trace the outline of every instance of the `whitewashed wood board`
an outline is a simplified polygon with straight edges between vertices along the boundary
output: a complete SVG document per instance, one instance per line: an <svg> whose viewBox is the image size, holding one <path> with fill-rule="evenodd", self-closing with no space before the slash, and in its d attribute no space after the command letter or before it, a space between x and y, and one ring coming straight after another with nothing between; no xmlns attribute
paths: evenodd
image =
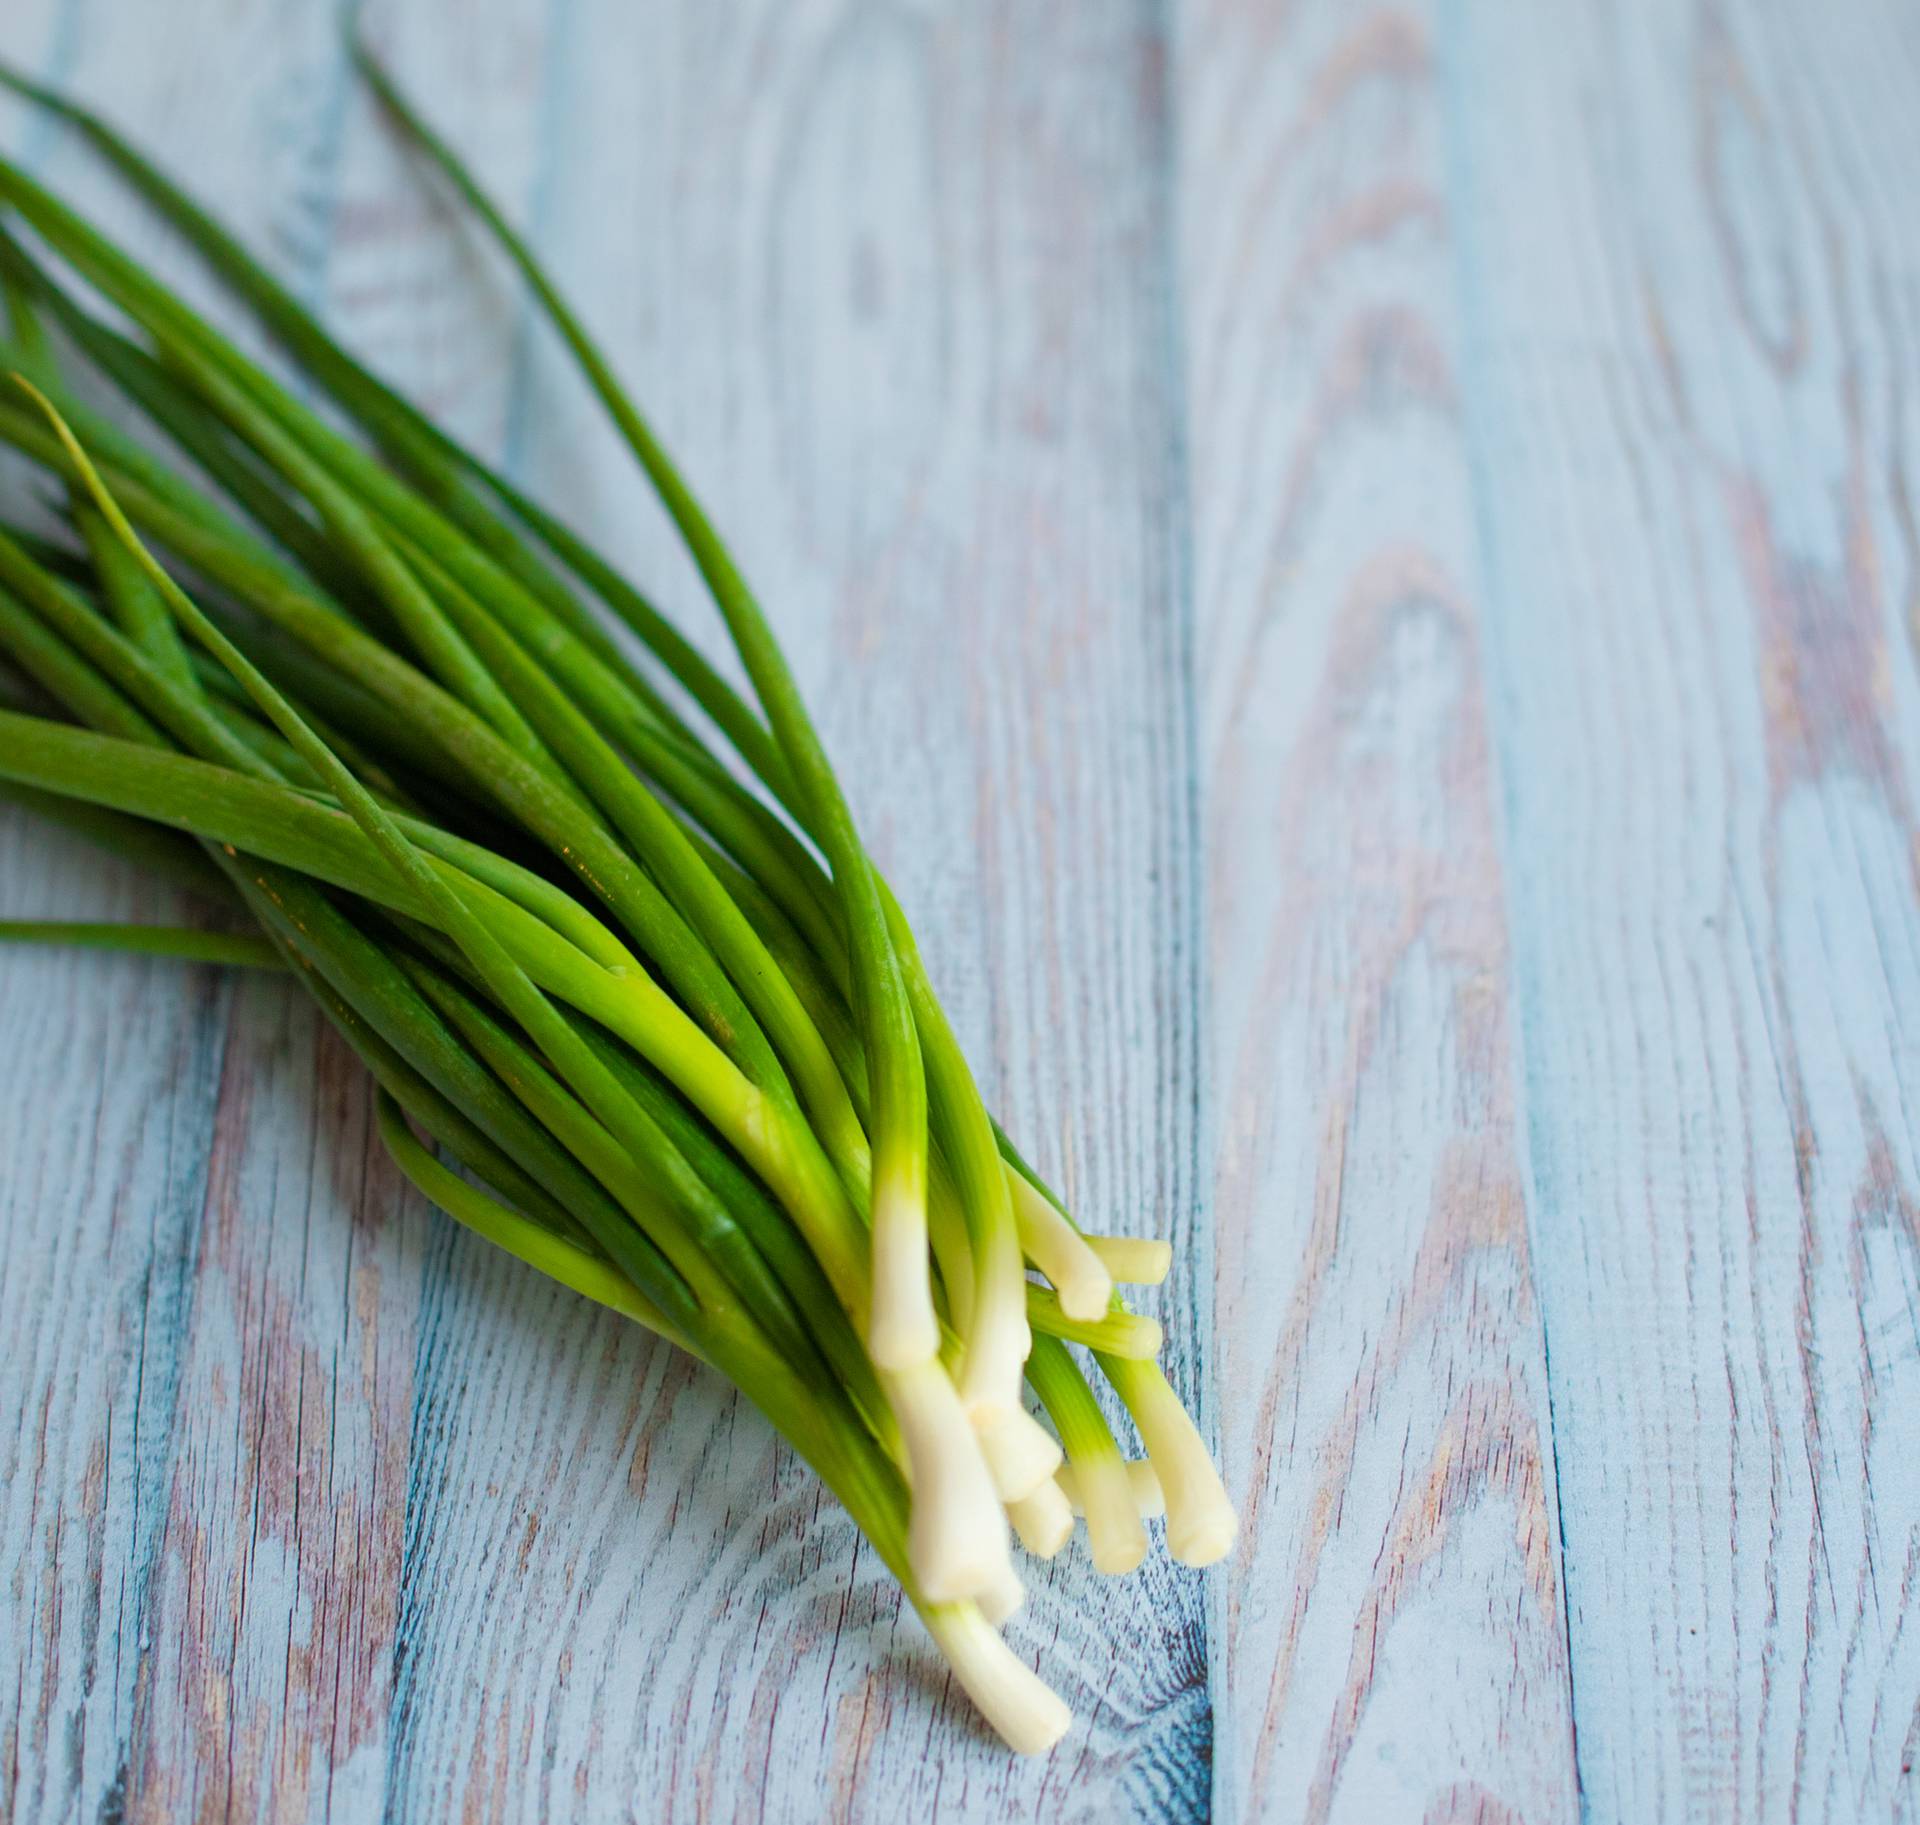
<svg viewBox="0 0 1920 1825"><path fill-rule="evenodd" d="M1217 1652L1217 1794L1225 1817L1575 1817L1577 1792L1546 1358L1526 1221L1471 467L1463 422L1435 8L1388 12L1333 4L1198 9L1181 44L1187 361L1206 789L1218 1299L1215 1323L1227 1473L1247 1520Z"/></svg>

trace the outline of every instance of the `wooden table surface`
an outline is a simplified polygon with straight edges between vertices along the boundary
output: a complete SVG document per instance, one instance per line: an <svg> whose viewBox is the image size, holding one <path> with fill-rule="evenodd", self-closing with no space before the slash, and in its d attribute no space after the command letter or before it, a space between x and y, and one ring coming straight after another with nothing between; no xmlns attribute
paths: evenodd
<svg viewBox="0 0 1920 1825"><path fill-rule="evenodd" d="M1017 1132L1097 1224L1175 1238L1169 1355L1217 1434L1244 1532L1230 1565L1101 1583L1071 1558L1037 1569L1014 1639L1064 1685L1081 1722L1050 1759L1016 1763L985 1738L853 1529L714 1380L452 1229L382 1165L362 1076L290 985L153 962L15 951L0 963L0 1815L12 1820L909 1819L1832 1820L1913 1816L1920 1723L1920 674L1920 15L1907 0L372 0L372 33L573 287L760 580L982 1076ZM690 570L524 298L385 135L348 78L323 0L5 0L0 54L96 100L230 215L349 341L614 547L690 624L711 628ZM0 818L0 915L157 918L179 909L134 872L11 814ZM208 296L203 278L63 134L11 108L0 141Z"/></svg>

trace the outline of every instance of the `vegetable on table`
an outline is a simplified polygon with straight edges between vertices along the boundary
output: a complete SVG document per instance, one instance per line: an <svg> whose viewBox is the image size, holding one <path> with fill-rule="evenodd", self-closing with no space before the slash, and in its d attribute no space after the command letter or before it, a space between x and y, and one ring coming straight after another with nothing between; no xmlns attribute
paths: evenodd
<svg viewBox="0 0 1920 1825"><path fill-rule="evenodd" d="M855 1517L991 1725L1018 1751L1045 1751L1069 1728L1068 1709L998 1632L1022 1596L1009 1538L1042 1559L1062 1551L1082 1513L1097 1570L1130 1572L1149 1550L1145 1522L1163 1513L1172 1555L1201 1566L1230 1550L1236 1518L1202 1439L1157 1364L1162 1329L1118 1290L1168 1275L1166 1243L1085 1233L988 1114L893 892L874 862L767 616L663 445L539 260L378 66L357 56L396 129L493 235L550 318L696 562L752 685L742 696L611 563L364 367L214 219L98 117L6 70L0 82L61 116L188 240L328 402L324 417L56 195L0 159L0 285L7 303L0 439L46 473L71 536L0 529L0 795L99 834L205 894L213 918L195 928L0 921L0 942L61 943L292 972L377 1080L380 1135L412 1184L484 1239L695 1355L752 1399ZM1126 1456L1108 1414L1126 1413L1147 1455Z"/></svg>

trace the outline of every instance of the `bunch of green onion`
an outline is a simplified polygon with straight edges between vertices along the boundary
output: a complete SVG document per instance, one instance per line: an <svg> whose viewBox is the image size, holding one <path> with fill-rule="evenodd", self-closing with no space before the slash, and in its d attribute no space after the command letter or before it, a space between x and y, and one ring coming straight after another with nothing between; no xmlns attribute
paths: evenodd
<svg viewBox="0 0 1920 1825"><path fill-rule="evenodd" d="M987 1113L888 886L875 868L766 619L696 500L552 281L459 162L363 57L384 108L510 255L604 404L709 586L753 689L749 702L593 548L357 363L225 230L100 119L10 73L0 80L74 126L245 302L339 416L318 415L89 223L13 165L0 161L0 277L8 307L0 438L51 477L70 538L0 528L0 789L187 876L257 924L259 937L141 926L13 925L3 931L292 970L372 1070L386 1147L426 1196L493 1243L704 1359L752 1399L855 1516L991 1725L1018 1751L1044 1751L1069 1727L1069 1711L998 1633L1022 1595L1008 1540L1051 1558L1084 1514L1093 1564L1116 1575L1140 1564L1157 1514L1175 1559L1201 1566L1227 1552L1236 1522L1207 1449L1155 1361L1162 1332L1116 1291L1167 1274L1166 1244L1083 1233ZM1073 1345L1086 1351L1138 1432L1145 1459L1126 1457ZM79 373L109 382L134 416L91 409Z"/></svg>

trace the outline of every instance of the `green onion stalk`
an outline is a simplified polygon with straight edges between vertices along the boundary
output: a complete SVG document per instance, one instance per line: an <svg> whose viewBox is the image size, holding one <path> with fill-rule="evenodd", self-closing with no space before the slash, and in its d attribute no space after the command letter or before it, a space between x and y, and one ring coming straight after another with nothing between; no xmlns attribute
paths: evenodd
<svg viewBox="0 0 1920 1825"><path fill-rule="evenodd" d="M999 1633L1023 1596L1009 1543L1051 1559L1083 1516L1095 1568L1118 1575L1139 1566L1160 1515L1175 1559L1205 1565L1231 1549L1236 1519L1200 1434L1157 1364L1163 1333L1120 1289L1158 1284L1172 1266L1165 1242L1086 1234L992 1119L764 611L693 492L534 252L375 63L356 55L390 118L508 254L613 421L702 575L752 688L742 695L608 559L354 358L226 229L101 119L1 67L0 82L65 120L190 243L326 400L325 417L55 194L0 159L0 294L6 303L0 438L55 483L65 529L29 531L0 515L0 796L99 838L199 894L207 913L190 927L0 920L0 943L63 944L286 972L313 996L374 1077L381 1140L419 1192L479 1236L721 1372L751 1398L856 1518L990 1723L1014 1749L1043 1752L1069 1728L1067 1708ZM1108 1418L1123 1411L1146 1453L1129 1460Z"/></svg>

